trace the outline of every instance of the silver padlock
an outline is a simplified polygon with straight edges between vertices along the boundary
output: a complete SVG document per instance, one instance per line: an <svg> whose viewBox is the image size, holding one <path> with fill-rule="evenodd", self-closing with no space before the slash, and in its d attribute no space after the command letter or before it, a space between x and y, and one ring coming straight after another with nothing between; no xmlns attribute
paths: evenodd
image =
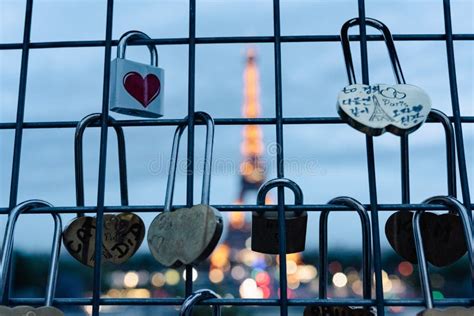
<svg viewBox="0 0 474 316"><path fill-rule="evenodd" d="M149 44L148 46L151 56L150 65L140 63L125 59L125 53L127 44L130 40L137 39L150 39L150 37L144 33L139 31L129 31L120 38L117 48L117 58L111 62L110 77L110 91L109 106L110 110L118 113L135 116L151 118L157 118L163 116L164 84L164 69L158 67L158 53L155 45Z"/></svg>
<svg viewBox="0 0 474 316"><path fill-rule="evenodd" d="M180 309L179 316L192 316L192 310L195 305L203 301L208 299L219 298L219 295L212 291L207 289L203 289L195 292L188 297L183 303ZM213 316L221 316L221 310L219 305L213 305Z"/></svg>
<svg viewBox="0 0 474 316"><path fill-rule="evenodd" d="M45 305L37 308L29 306L18 306L14 307L0 306L0 316L18 316L22 315L41 316L45 315L50 316L64 316L63 312L52 306L53 300L55 293L58 270L59 257L61 245L62 222L59 214L51 213L54 220L54 227L53 244L51 252L51 261L45 298ZM0 275L1 279L0 284L1 297L3 297L7 287L7 276L10 269L12 255L14 231L17 220L20 214L33 208L42 207L53 207L50 203L40 200L30 200L22 203L13 208L9 213L3 241L2 256L2 260L0 264Z"/></svg>
<svg viewBox="0 0 474 316"><path fill-rule="evenodd" d="M426 309L416 314L419 316L470 316L474 315L474 307L467 308L463 307L450 307L446 309L440 309L434 308L433 300L429 276L428 265L425 255L423 240L423 235L421 231L420 219L424 211L420 210L415 213L413 220L413 227L414 237L419 266L420 280L423 294L425 301ZM450 196L436 196L424 201L423 204L431 204L444 205L451 211L456 211L460 217L462 221L468 252L469 263L470 263L471 278L474 278L474 244L472 226L472 222L469 216L469 212L460 201Z"/></svg>

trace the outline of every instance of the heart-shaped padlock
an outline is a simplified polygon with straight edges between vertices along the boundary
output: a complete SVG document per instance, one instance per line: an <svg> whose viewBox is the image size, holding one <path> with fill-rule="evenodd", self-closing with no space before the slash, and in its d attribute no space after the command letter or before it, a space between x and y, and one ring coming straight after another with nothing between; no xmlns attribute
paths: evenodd
<svg viewBox="0 0 474 316"><path fill-rule="evenodd" d="M363 299L371 299L371 292L372 282L371 271L372 267L371 262L371 226L368 213L364 206L358 201L350 197L342 196L335 198L328 202L329 205L344 205L356 211L359 215L362 231L362 259ZM319 276L319 299L327 299L328 267L328 219L330 211L326 210L321 212L319 223L319 267L320 271ZM356 306L358 307L348 306L307 306L304 315L310 316L317 315L344 315L348 316L355 315L375 315L371 308Z"/></svg>
<svg viewBox="0 0 474 316"><path fill-rule="evenodd" d="M425 241L425 255L428 261L434 265L440 267L448 265L456 261L466 253L467 249L461 232L462 224L460 218L456 214L450 213L439 215L433 213L425 212L419 216L421 216L420 222L422 235ZM385 227L385 231L387 239L394 250L402 257L412 263L417 263L416 251L414 242L412 221L414 213L405 211L392 214L387 221ZM448 195L456 197L456 175L454 131L449 119L443 112L433 109L429 116L432 120L440 122L444 128L446 141L447 179Z"/></svg>
<svg viewBox="0 0 474 316"><path fill-rule="evenodd" d="M47 286L45 298L45 306L36 308L31 306L18 306L14 307L0 306L0 316L63 316L64 313L52 305L55 293L61 244L62 223L60 215L56 213L52 213L54 224L53 244L51 254L51 262L47 282ZM13 240L16 223L19 216L26 211L41 207L53 207L50 203L40 200L30 200L21 203L12 209L9 213L3 241L2 254L0 266L0 274L1 280L0 291L1 289L0 297L4 297L5 292L7 288L7 276L10 269L13 247Z"/></svg>
<svg viewBox="0 0 474 316"><path fill-rule="evenodd" d="M414 237L419 266L420 280L423 295L425 300L426 309L416 315L423 316L439 316L443 315L450 316L470 316L474 315L474 308L454 307L442 310L434 308L432 293L429 277L428 264L425 255L424 238L421 225L421 215L425 211L421 210L416 212L413 218L413 227ZM472 227L472 222L469 215L469 211L465 208L463 204L453 197L447 196L435 196L422 202L428 204L435 204L444 206L450 210L457 212L462 221L463 231L468 254L472 282L474 285L474 243Z"/></svg>
<svg viewBox="0 0 474 316"><path fill-rule="evenodd" d="M149 227L147 239L150 250L155 259L164 266L175 267L191 264L196 265L208 257L217 245L223 230L223 220L218 210L209 205L210 195L210 186L214 132L214 122L211 116L204 112L194 112L195 117L205 122L206 126L206 140L203 177L201 204L188 208L184 208L172 211L172 204L180 139L182 134L187 127L186 123L179 125L176 130L174 135L166 193L164 211L156 216Z"/></svg>
<svg viewBox="0 0 474 316"><path fill-rule="evenodd" d="M103 261L116 264L120 264L126 261L135 254L144 239L145 227L141 218L135 214L126 212L117 214L104 214L102 254ZM80 262L90 267L94 267L95 254L96 218L79 213L77 217L68 225L63 234L63 240L65 247L72 256ZM85 206L84 193L83 164L82 154L83 152L82 146L84 132L87 127L101 119L101 114L92 114L87 116L78 123L75 135L75 170L76 192L76 202L77 206ZM125 206L128 205L128 196L125 143L123 131L120 126L112 125L117 135L120 179L121 204ZM115 120L109 116L109 122L111 123Z"/></svg>
<svg viewBox="0 0 474 316"><path fill-rule="evenodd" d="M370 18L366 18L365 23L381 31L385 40L394 72L396 76L397 85L377 84L369 85L356 83L348 33L349 28L360 24L360 18L354 18L344 23L341 29L341 40L349 83L338 95L337 108L340 118L356 129L371 136L378 136L387 131L397 135L405 135L418 129L426 120L431 108L431 101L427 93L418 87L406 84L400 65L391 33L387 26L380 21Z"/></svg>

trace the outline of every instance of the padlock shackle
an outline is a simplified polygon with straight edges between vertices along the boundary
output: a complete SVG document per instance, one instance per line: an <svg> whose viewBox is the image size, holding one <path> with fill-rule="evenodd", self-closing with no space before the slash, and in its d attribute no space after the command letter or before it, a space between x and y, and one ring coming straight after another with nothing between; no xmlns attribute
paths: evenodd
<svg viewBox="0 0 474 316"><path fill-rule="evenodd" d="M220 298L220 296L211 290L205 289L201 289L191 294L183 303L180 309L179 316L191 316L193 307L197 304L205 300L210 299ZM213 316L221 316L221 312L220 305L213 305Z"/></svg>
<svg viewBox="0 0 474 316"><path fill-rule="evenodd" d="M382 32L388 51L397 84L406 84L403 74L398 57L392 35L388 27L380 21L372 18L366 18L364 23ZM340 32L340 36L344 57L348 79L350 85L357 83L354 68L350 46L348 31L351 27L362 24L360 18L353 18L344 23Z"/></svg>
<svg viewBox="0 0 474 316"><path fill-rule="evenodd" d="M430 112L428 117L436 121L441 123L443 127L445 135L446 150L447 172L447 181L448 195L455 197L457 196L456 171L456 164L455 141L455 136L453 127L449 118L445 113L441 111L433 108Z"/></svg>
<svg viewBox="0 0 474 316"><path fill-rule="evenodd" d="M331 205L341 205L349 207L357 212L359 216L362 230L362 250L363 254L362 259L363 281L363 299L371 299L372 275L372 266L371 259L372 255L371 240L371 231L369 215L363 204L353 198L345 196L337 197L327 203ZM319 267L320 271L319 288L319 298L326 299L327 297L328 265L328 217L331 211L325 210L320 213L319 230Z"/></svg>
<svg viewBox="0 0 474 316"><path fill-rule="evenodd" d="M139 39L151 40L151 38L146 34L140 31L133 30L125 33L121 36L118 42L117 49L117 58L125 59L126 47L129 41ZM151 44L147 44L148 48L150 52L150 62L153 67L158 67L158 53L155 45Z"/></svg>
<svg viewBox="0 0 474 316"><path fill-rule="evenodd" d="M194 113L194 119L205 122L206 128L206 138L204 159L203 178L202 187L201 204L209 205L210 199L210 192L213 148L214 136L214 119L206 112L199 111ZM168 212L172 210L172 205L176 175L178 155L180 140L183 133L187 126L186 117L184 122L179 125L176 129L174 135L168 176L166 193L165 197L164 212Z"/></svg>
<svg viewBox="0 0 474 316"><path fill-rule="evenodd" d="M448 210L457 212L462 220L468 253L468 256L470 265L471 277L474 283L474 244L472 227L472 223L469 216L469 212L461 202L455 198L450 196L434 196L422 202L424 204L433 204L445 206ZM424 249L420 221L421 216L425 210L419 210L414 214L412 223L413 228L415 244L419 267L420 281L427 309L433 308L433 299L432 295L427 262L424 252Z"/></svg>
<svg viewBox="0 0 474 316"><path fill-rule="evenodd" d="M31 209L42 207L51 207L54 205L42 200L29 200L19 204L10 210L5 230L0 266L0 276L1 280L0 287L1 294L2 299L5 299L4 295L7 285L7 276L10 270L12 254L13 253L14 231L19 215ZM58 271L59 257L61 245L62 223L60 215L56 213L51 213L54 221L54 227L53 244L51 252L51 260L46 290L45 302L45 306L52 306L53 299L55 294Z"/></svg>
<svg viewBox="0 0 474 316"><path fill-rule="evenodd" d="M265 205L265 199L268 192L272 189L276 187L285 187L290 189L294 193L295 205L303 205L303 194L302 190L299 185L295 182L289 179L285 178L275 178L264 183L259 189L257 193L257 205ZM265 211L263 210L257 210L258 215L263 215ZM294 212L298 216L304 212L299 210Z"/></svg>
<svg viewBox="0 0 474 316"><path fill-rule="evenodd" d="M86 128L100 121L103 115L99 113L94 113L85 117L77 124L75 133L74 146L75 179L76 193L76 205L81 207L85 205L84 188L83 152L83 137ZM117 137L119 173L120 184L121 202L122 206L128 206L129 202L128 197L127 170L126 161L126 150L124 133L122 127L117 125L112 125ZM108 122L109 125L116 121L109 115ZM84 216L84 213L77 213L78 217Z"/></svg>

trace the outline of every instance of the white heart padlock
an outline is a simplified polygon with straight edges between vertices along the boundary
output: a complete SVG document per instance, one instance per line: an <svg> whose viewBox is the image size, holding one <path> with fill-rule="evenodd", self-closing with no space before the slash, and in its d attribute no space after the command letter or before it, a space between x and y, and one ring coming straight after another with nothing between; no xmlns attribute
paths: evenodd
<svg viewBox="0 0 474 316"><path fill-rule="evenodd" d="M148 44L151 56L151 65L144 64L125 59L125 52L128 41L135 39L150 39L150 37L144 33L139 31L129 31L120 38L117 48L117 58L111 62L110 77L110 91L109 106L110 110L118 113L135 116L151 118L157 118L163 116L164 112L163 108L164 92L164 69L158 67L158 54L155 45Z"/></svg>
<svg viewBox="0 0 474 316"><path fill-rule="evenodd" d="M385 84L368 85L358 84L352 84L344 88L338 95L338 113L344 120L348 121L350 125L363 132L374 136L382 134L386 130L395 134L399 135L417 128L426 120L431 109L431 101L428 95L420 88L412 85L404 84L389 85Z"/></svg>
<svg viewBox="0 0 474 316"><path fill-rule="evenodd" d="M397 83L393 85L383 84L357 84L353 64L348 33L349 28L360 24L360 18L354 18L345 22L341 29L341 40L349 83L338 95L337 104L337 110L342 120L361 132L371 136L378 136L388 131L401 137L416 130L425 122L431 109L431 101L427 93L420 88L413 85L406 84L397 54L392 36L387 26L380 21L370 18L365 19L366 24L381 31L385 41Z"/></svg>

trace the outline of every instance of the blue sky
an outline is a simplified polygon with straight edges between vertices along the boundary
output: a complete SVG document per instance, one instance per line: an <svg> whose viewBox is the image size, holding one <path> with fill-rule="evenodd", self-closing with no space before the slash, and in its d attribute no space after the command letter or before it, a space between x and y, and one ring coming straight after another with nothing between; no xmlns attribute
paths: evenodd
<svg viewBox="0 0 474 316"><path fill-rule="evenodd" d="M368 190L364 135L346 125L328 126L286 125L284 129L284 149L287 162L285 175L301 185L307 203L324 203L338 195L349 195L368 203ZM77 120L101 109L104 48L32 49L30 53L25 115L25 121ZM283 114L290 117L313 116L336 116L336 95L347 83L340 42L327 43L282 43ZM43 130L24 130L18 201L34 198L45 199L58 206L74 205L73 129ZM203 110L215 117L241 117L242 74L246 44L199 45L196 50L196 110ZM130 204L146 205L163 203L173 127L168 127L126 128ZM35 0L31 41L100 40L105 36L106 1L45 1ZM197 36L273 35L271 1L216 1L197 1ZM445 42L441 41L395 42L406 81L424 88L432 99L433 107L452 115ZM168 1L116 1L114 12L113 39L131 29L139 29L154 38L186 37L188 33L188 2ZM446 193L444 138L440 125L427 124L410 137L412 201L418 203L429 196ZM281 2L282 35L337 34L343 22L357 15L356 1L315 1L297 0ZM410 1L367 1L367 16L382 20L394 34L419 33L444 33L442 0ZM211 204L232 204L238 191L238 171L241 128L237 126L218 126L215 141L215 165L226 166L213 170ZM166 71L166 118L181 118L187 114L187 93L188 47L184 45L158 46L160 64ZM375 139L378 193L380 203L400 202L399 150L397 137L387 134ZM0 122L14 122L16 115L21 50L0 51ZM462 115L474 116L474 42L455 42L457 76ZM256 44L261 75L262 116L271 117L275 115L274 65L272 44ZM22 42L25 1L0 0L0 43ZM23 250L47 249L50 218L26 216L19 221L17 243ZM93 205L96 200L99 130L92 129L86 133L85 156L86 204ZM5 207L8 203L14 131L1 130L0 135L0 206ZM384 43L369 42L369 60L371 83L394 83ZM360 229L352 229L356 214L341 214L332 216L331 245L358 246ZM474 4L467 0L452 1L454 33L474 33ZM106 204L119 205L118 174L113 134L109 133ZM464 124L464 130L471 194L474 194L474 127ZM267 148L268 179L276 175L275 157L270 146L275 140L275 128L266 125L263 129ZM185 200L185 178L182 169L176 184L175 202L182 205ZM308 243L313 247L317 242L316 215L311 213L308 231ZM127 52L129 59L148 61L145 47L131 47ZM356 71L360 74L358 45L352 45ZM197 162L202 161L203 144L197 139ZM41 232L37 239L25 238L33 231ZM142 216L148 224L156 214L147 214ZM116 119L131 119L123 115L112 114ZM382 226L389 213L380 215ZM201 186L196 185L196 203ZM7 217L1 217L1 232ZM72 216L64 216L64 223L68 223ZM202 140L203 132L198 128L198 136Z"/></svg>

